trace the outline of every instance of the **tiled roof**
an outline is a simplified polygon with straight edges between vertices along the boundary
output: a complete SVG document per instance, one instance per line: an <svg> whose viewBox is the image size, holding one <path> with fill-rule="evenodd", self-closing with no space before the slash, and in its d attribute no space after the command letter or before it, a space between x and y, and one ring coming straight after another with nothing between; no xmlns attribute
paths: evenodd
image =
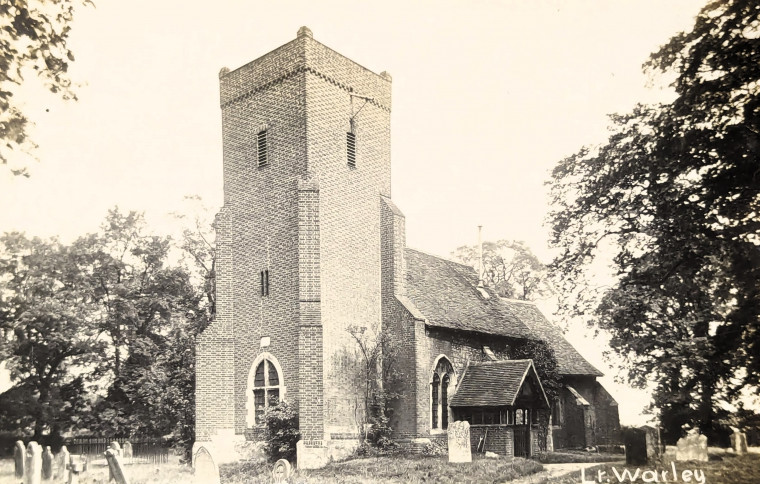
<svg viewBox="0 0 760 484"><path fill-rule="evenodd" d="M603 376L601 372L587 361L564 337L560 329L548 320L534 304L530 302L509 300L503 300L505 304L509 306L511 312L517 315L522 322L529 328L534 336L544 341L553 349L558 366L557 370L562 375L580 375Z"/></svg>
<svg viewBox="0 0 760 484"><path fill-rule="evenodd" d="M554 350L558 365L558 372L563 375L580 375L603 376L603 374L584 359L565 339L560 330L549 321L533 303L508 300L498 297L489 289L482 289L488 298L484 297L477 288L477 274L472 267L407 248L405 253L407 265L406 295L399 300L413 311L414 317L425 320L428 326L475 332L486 334L544 341Z"/></svg>
<svg viewBox="0 0 760 484"><path fill-rule="evenodd" d="M484 407L513 406L529 371L535 373L531 360L503 360L499 361L490 361L470 364L466 369L462 377L455 395L452 396L449 405L453 407ZM537 382L539 377L535 376Z"/></svg>
<svg viewBox="0 0 760 484"><path fill-rule="evenodd" d="M527 326L520 321L494 293L488 291L488 299L484 298L477 289L477 274L471 267L410 249L406 249L407 274L406 283L407 296L425 317L427 324L431 326L527 339L536 339Z"/></svg>

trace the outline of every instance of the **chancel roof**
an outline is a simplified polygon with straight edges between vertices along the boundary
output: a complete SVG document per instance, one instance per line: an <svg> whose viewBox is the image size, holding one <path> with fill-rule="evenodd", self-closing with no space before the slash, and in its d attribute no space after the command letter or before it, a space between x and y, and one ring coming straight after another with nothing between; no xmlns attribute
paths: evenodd
<svg viewBox="0 0 760 484"><path fill-rule="evenodd" d="M575 348L566 341L559 328L550 322L533 303L500 298L488 288L478 288L478 275L472 267L407 248L405 252L407 266L406 283L406 296L399 298L410 310L415 317L424 320L428 326L522 339L540 340L546 342L554 351L558 366L558 372L563 375L580 375L603 376L601 372L582 357Z"/></svg>

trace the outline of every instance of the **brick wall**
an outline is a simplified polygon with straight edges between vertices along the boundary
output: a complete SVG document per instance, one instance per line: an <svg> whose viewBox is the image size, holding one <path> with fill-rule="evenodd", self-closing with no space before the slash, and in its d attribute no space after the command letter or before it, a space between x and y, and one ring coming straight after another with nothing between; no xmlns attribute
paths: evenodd
<svg viewBox="0 0 760 484"><path fill-rule="evenodd" d="M486 358L483 352L483 346L488 346L499 359L509 359L509 348L516 345L518 341L508 338L460 332L437 328L426 328L424 322L418 321L415 334L416 354L416 382L417 386L416 403L416 427L417 437L429 437L431 433L430 425L431 419L430 384L434 361L440 355L445 355L452 364L458 382L467 363L484 361ZM449 421L454 421L450 416Z"/></svg>
<svg viewBox="0 0 760 484"><path fill-rule="evenodd" d="M296 39L234 71L223 70L220 76L224 162L224 202L217 230L221 257L217 272L218 318L199 339L197 366L197 418L199 438L207 438L215 429L232 427L238 435L257 435L246 426L248 395L247 382L253 361L265 350L280 362L287 399L301 405L303 431L310 443L318 443L326 431L345 434L357 431L354 416L356 401L350 397L352 363L339 356L356 351L346 329L350 325L362 325L379 331L381 325L380 240L380 198L390 194L390 76L378 76L312 39L310 35L300 35ZM356 168L346 164L346 133L350 128L349 119L361 109L355 118ZM267 165L257 164L257 132L267 129ZM270 295L261 296L259 272L269 269ZM368 101L350 96L353 92L372 99ZM269 337L270 345L261 347L262 337Z"/></svg>
<svg viewBox="0 0 760 484"><path fill-rule="evenodd" d="M485 445L481 452L487 451L496 453L502 456L511 457L514 455L513 430L511 426L503 425L470 425L470 434L471 448L473 453L477 452L478 445L481 438L485 438Z"/></svg>

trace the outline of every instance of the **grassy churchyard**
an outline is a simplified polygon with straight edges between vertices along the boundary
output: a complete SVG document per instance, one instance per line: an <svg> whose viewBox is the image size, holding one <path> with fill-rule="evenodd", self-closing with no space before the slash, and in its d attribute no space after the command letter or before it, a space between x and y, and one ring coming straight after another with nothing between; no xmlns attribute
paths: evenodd
<svg viewBox="0 0 760 484"><path fill-rule="evenodd" d="M740 456L711 447L710 462L665 462L651 466L626 466L618 462L586 465L584 472L572 471L572 466L582 464L542 464L534 460L515 458L487 459L474 454L472 464L450 464L446 456L390 456L355 459L329 465L319 470L295 471L287 483L343 483L347 484L371 482L386 483L492 483L511 482L515 484L569 484L659 482L685 482L715 484L757 484L760 474L760 448L747 455ZM193 482L192 470L174 457L168 463L160 464L134 463L126 465L125 469L131 484L176 484ZM222 484L266 483L275 482L271 474L271 464L246 462L221 466L220 475ZM80 476L80 484L108 484L108 469L104 460L96 460L90 464L88 471ZM13 459L1 459L0 464L0 483L13 483ZM674 481L671 474L674 466L679 478ZM609 460L610 456L600 455L601 459Z"/></svg>

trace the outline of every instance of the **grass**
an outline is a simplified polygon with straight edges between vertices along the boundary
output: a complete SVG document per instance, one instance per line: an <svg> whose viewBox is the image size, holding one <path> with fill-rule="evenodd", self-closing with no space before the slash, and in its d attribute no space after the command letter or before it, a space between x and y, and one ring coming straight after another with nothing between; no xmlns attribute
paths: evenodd
<svg viewBox="0 0 760 484"><path fill-rule="evenodd" d="M711 460L707 462L675 462L675 466L678 473L687 470L699 470L704 472L705 482L711 484L757 484L760 476L760 454L749 454L742 456L727 456L711 456ZM596 479L598 469L606 472L605 480L608 476L611 483L619 482L613 470L613 466L619 475L625 469L635 475L636 469L640 470L637 481L627 478L622 481L628 483L635 482L643 482L641 472L648 470L657 470L661 482L673 482L671 474L671 461L666 461L661 464L650 466L626 466L605 464L593 467L585 471L585 478L588 482ZM544 481L550 484L577 484L581 482L580 472L575 472L563 477ZM663 481L662 476L663 469L669 471L668 475L669 481ZM693 477L691 482L696 482ZM679 482L683 482L679 476Z"/></svg>
<svg viewBox="0 0 760 484"><path fill-rule="evenodd" d="M472 464L450 464L447 457L394 456L366 458L331 464L320 470L297 470L288 481L294 483L323 484L321 483L356 484L369 482L382 483L465 483L504 482L523 476L540 472L543 468L539 462L519 458L511 459L487 459L474 455ZM270 466L259 464L243 463L245 464L224 465L220 470L223 484L262 483L273 482L270 472Z"/></svg>
<svg viewBox="0 0 760 484"><path fill-rule="evenodd" d="M193 481L192 471L188 466L180 465L176 457L170 459L170 463L162 464L133 463L125 465L125 472L130 480L130 484L186 484ZM109 471L104 459L92 461L86 473L80 474L79 484L109 484ZM16 482L14 475L14 463L13 458L0 459L0 483L9 483Z"/></svg>
<svg viewBox="0 0 760 484"><path fill-rule="evenodd" d="M610 462L624 460L626 456L619 454L579 452L558 452L541 453L536 457L542 464L568 463L597 463Z"/></svg>

